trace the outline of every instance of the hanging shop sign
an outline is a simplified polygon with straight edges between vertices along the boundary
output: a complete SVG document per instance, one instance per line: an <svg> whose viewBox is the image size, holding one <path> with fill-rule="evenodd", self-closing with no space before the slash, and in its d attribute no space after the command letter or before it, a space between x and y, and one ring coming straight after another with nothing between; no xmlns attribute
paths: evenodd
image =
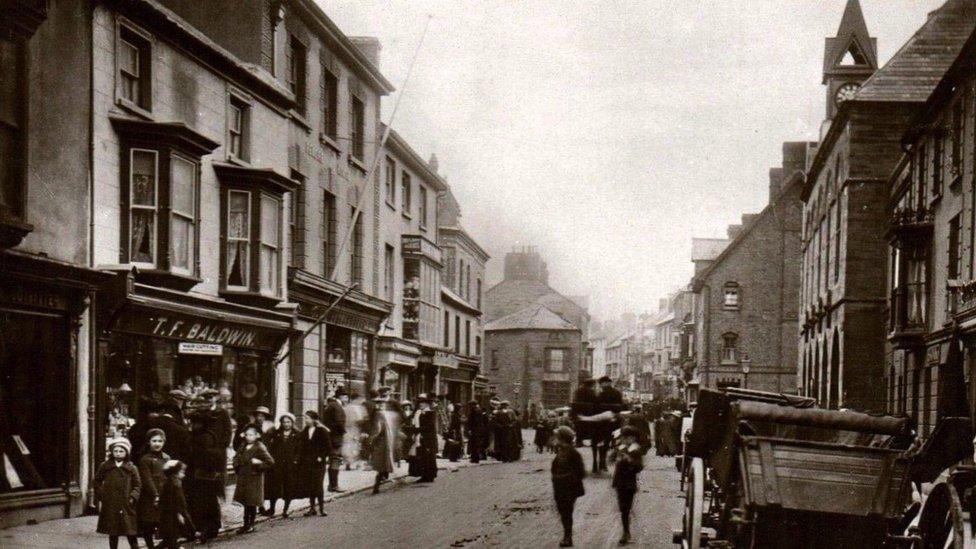
<svg viewBox="0 0 976 549"><path fill-rule="evenodd" d="M196 343L247 349L272 350L279 348L287 334L287 326L279 329L258 325L180 313L172 311L148 310L133 308L124 313L116 324L115 330L123 332L142 334L189 343Z"/></svg>
<svg viewBox="0 0 976 549"><path fill-rule="evenodd" d="M221 356L223 353L223 346L219 344L184 342L180 342L178 346L178 350L179 354L213 356Z"/></svg>

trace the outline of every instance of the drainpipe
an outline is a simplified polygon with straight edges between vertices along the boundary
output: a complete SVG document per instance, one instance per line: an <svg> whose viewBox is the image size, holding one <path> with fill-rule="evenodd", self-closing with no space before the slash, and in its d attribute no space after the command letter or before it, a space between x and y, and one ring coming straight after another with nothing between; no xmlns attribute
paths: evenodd
<svg viewBox="0 0 976 549"><path fill-rule="evenodd" d="M82 465L87 472L88 486L80 486L85 494L85 507L92 509L94 505L94 490L90 483L94 473L94 463L97 445L97 408L96 404L97 392L97 377L98 333L96 325L97 320L95 306L96 294L92 291L89 295L88 350L88 385L87 389L88 399L86 419L88 425L87 444L89 451L87 456L82 456L87 462ZM94 91L94 68L96 60L95 49L93 45L93 31L95 2L90 2L87 11L89 18L88 24L90 59L88 87L88 136L89 140L88 155L88 222L88 268L95 269L95 222L94 218L95 206L95 184L94 161L95 152L94 125L95 100Z"/></svg>

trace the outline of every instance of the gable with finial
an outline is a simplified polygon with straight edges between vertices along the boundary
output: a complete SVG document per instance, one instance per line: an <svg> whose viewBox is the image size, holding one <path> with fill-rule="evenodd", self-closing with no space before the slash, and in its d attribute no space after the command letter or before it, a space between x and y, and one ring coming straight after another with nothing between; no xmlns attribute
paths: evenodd
<svg viewBox="0 0 976 549"><path fill-rule="evenodd" d="M830 76L864 72L872 72L878 68L877 49L877 39L870 36L863 14L859 0L848 0L836 37L826 37L823 73L825 85Z"/></svg>

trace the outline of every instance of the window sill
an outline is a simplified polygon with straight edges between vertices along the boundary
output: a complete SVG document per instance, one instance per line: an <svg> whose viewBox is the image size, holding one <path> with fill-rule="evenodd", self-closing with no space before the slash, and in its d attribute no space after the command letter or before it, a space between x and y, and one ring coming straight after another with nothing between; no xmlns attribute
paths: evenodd
<svg viewBox="0 0 976 549"><path fill-rule="evenodd" d="M413 219L411 215L404 210L402 214L402 217L408 220L412 220Z"/></svg>
<svg viewBox="0 0 976 549"><path fill-rule="evenodd" d="M243 167L248 167L248 168L252 167L248 161L236 156L232 155L233 154L228 154L226 160L228 163Z"/></svg>
<svg viewBox="0 0 976 549"><path fill-rule="evenodd" d="M136 282L151 286L165 288L183 292L187 292L197 285L203 282L203 279L189 274L180 273L169 270L151 267L142 267L130 263L121 265L117 268L113 267L111 270L122 272L126 272L135 271L134 278Z"/></svg>
<svg viewBox="0 0 976 549"><path fill-rule="evenodd" d="M366 174L368 170L363 160L356 157L351 154L348 157L348 163L352 166L360 171L364 174Z"/></svg>
<svg viewBox="0 0 976 549"><path fill-rule="evenodd" d="M288 114L291 119L307 133L310 133L312 128L303 114L295 109L291 109Z"/></svg>
<svg viewBox="0 0 976 549"><path fill-rule="evenodd" d="M269 295L270 294L247 290L234 290L224 288L219 291L220 296L229 301L246 305L262 307L268 307L276 305L282 301L281 297Z"/></svg>
<svg viewBox="0 0 976 549"><path fill-rule="evenodd" d="M5 248L11 248L19 245L23 238L33 230L33 226L22 219L16 216L0 211L0 249Z"/></svg>
<svg viewBox="0 0 976 549"><path fill-rule="evenodd" d="M394 203L388 200L385 200L385 203L391 210L396 211L396 207Z"/></svg>
<svg viewBox="0 0 976 549"><path fill-rule="evenodd" d="M424 224L420 224L419 226L419 230L422 232L426 233L427 231L428 230L426 225Z"/></svg>
<svg viewBox="0 0 976 549"><path fill-rule="evenodd" d="M126 99L122 98L117 98L116 105L123 109L125 111L147 121L154 121L153 115L150 111L145 109Z"/></svg>
<svg viewBox="0 0 976 549"><path fill-rule="evenodd" d="M339 144L331 137L323 132L319 132L319 140L321 144L333 150L336 155L342 155L342 150Z"/></svg>

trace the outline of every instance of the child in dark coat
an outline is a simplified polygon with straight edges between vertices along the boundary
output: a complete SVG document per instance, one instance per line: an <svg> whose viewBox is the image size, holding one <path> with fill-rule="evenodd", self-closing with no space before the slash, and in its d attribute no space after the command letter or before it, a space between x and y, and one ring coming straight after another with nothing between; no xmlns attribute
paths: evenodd
<svg viewBox="0 0 976 549"><path fill-rule="evenodd" d="M238 449L233 462L237 478L234 496L234 500L244 506L244 523L239 533L248 533L253 531L258 507L264 503L264 473L274 465L274 460L265 446L260 440L261 434L259 428L255 425L250 425L244 430L243 434L245 441Z"/></svg>
<svg viewBox="0 0 976 549"><path fill-rule="evenodd" d="M175 460L168 460L164 466L164 473L165 479L160 489L159 507L160 515L160 520L158 532L162 540L162 549L176 549L180 547L178 540L182 537L193 539L196 535L196 528L188 511L182 485L182 481L185 476L186 466L183 462Z"/></svg>
<svg viewBox="0 0 976 549"><path fill-rule="evenodd" d="M568 427L562 426L555 430L554 434L556 442L556 454L551 467L553 490L554 497L564 530L563 538L559 545L561 547L573 547L572 535L573 521L573 513L576 499L585 494L583 483L585 471L581 456L574 446L575 432Z"/></svg>
<svg viewBox="0 0 976 549"><path fill-rule="evenodd" d="M100 465L93 479L95 495L101 505L96 532L109 535L109 544L111 549L117 549L120 536L125 536L131 548L138 548L137 529L136 504L139 499L141 487L140 475L130 460L131 444L128 439L120 437L112 440L109 444L110 457Z"/></svg>
<svg viewBox="0 0 976 549"><path fill-rule="evenodd" d="M616 463L613 475L612 486L616 490L623 531L619 544L626 545L630 540L630 517L636 492L638 488L637 478L643 467L642 459L646 449L641 443L641 432L633 426L627 425L622 428L613 440L611 459Z"/></svg>
<svg viewBox="0 0 976 549"><path fill-rule="evenodd" d="M153 549L154 545L153 538L157 530L160 518L158 506L161 486L165 479L163 471L164 464L171 458L162 451L166 441L165 433L162 429L152 428L146 432L147 448L138 461L138 470L140 474L141 492L138 507L138 521L139 531L146 543L148 549Z"/></svg>

